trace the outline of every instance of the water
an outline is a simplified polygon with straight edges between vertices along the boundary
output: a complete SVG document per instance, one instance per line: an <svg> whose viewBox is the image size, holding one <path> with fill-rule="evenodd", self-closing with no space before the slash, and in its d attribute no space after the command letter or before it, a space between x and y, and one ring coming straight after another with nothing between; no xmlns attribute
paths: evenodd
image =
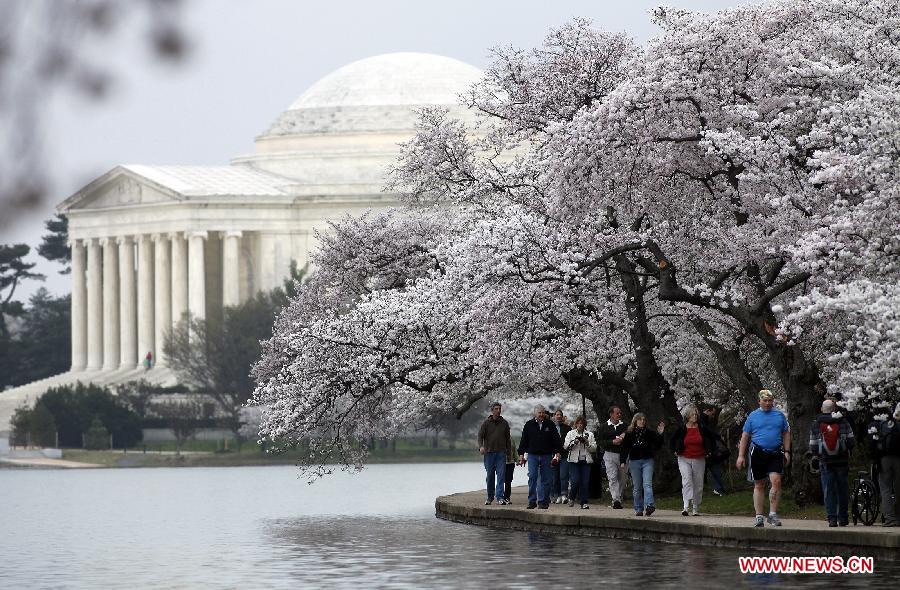
<svg viewBox="0 0 900 590"><path fill-rule="evenodd" d="M434 518L435 496L483 487L483 472L480 464L373 465L360 474L336 474L309 486L293 467L130 469L52 471L0 470L0 588L303 588L307 587L354 588L441 588L528 587L583 588L601 583L651 588L676 586L696 588L795 586L825 588L839 583L846 587L896 587L900 564L876 560L876 576L741 576L737 570L737 557L742 551L505 531L445 522Z"/></svg>

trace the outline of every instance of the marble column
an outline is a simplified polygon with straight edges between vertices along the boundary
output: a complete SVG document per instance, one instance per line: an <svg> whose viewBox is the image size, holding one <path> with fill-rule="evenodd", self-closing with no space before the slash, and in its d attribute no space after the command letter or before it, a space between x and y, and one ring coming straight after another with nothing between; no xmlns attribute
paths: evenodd
<svg viewBox="0 0 900 590"><path fill-rule="evenodd" d="M205 241L208 236L207 231L197 231L189 234L189 242L188 246L189 254L189 312L192 318L205 318L206 312L205 267Z"/></svg>
<svg viewBox="0 0 900 590"><path fill-rule="evenodd" d="M119 298L118 253L118 246L114 238L102 238L100 242L103 253L103 361L102 369L107 370L114 370L119 367L120 355Z"/></svg>
<svg viewBox="0 0 900 590"><path fill-rule="evenodd" d="M71 310L71 330L72 360L71 371L81 371L85 369L87 364L87 332L86 328L87 320L86 265L86 255L84 242L80 240L74 240L70 243L72 260L71 262L72 276Z"/></svg>
<svg viewBox="0 0 900 590"><path fill-rule="evenodd" d="M133 368L138 364L136 301L135 263L134 256L134 243L130 235L118 238L119 277L120 329L120 368Z"/></svg>
<svg viewBox="0 0 900 590"><path fill-rule="evenodd" d="M137 355L138 367L142 364L148 351L154 352L154 306L153 297L154 293L153 274L153 245L149 235L142 235L137 238L138 246L138 287L137 310L137 338L138 342Z"/></svg>
<svg viewBox="0 0 900 590"><path fill-rule="evenodd" d="M155 265L154 314L154 332L156 365L161 367L166 365L166 359L163 351L165 337L171 329L172 322L171 307L171 272L169 242L167 234L155 234L153 238L155 245L154 255Z"/></svg>
<svg viewBox="0 0 900 590"><path fill-rule="evenodd" d="M239 305L240 301L240 240L242 236L242 232L238 231L229 231L224 233L223 258L223 307Z"/></svg>
<svg viewBox="0 0 900 590"><path fill-rule="evenodd" d="M101 368L103 363L103 312L102 289L102 258L101 247L96 239L86 240L87 248L87 364L87 370L97 370Z"/></svg>
<svg viewBox="0 0 900 590"><path fill-rule="evenodd" d="M183 234L179 232L169 234L171 245L171 263L172 279L171 283L172 295L172 323L177 324L188 311L188 268L187 245Z"/></svg>

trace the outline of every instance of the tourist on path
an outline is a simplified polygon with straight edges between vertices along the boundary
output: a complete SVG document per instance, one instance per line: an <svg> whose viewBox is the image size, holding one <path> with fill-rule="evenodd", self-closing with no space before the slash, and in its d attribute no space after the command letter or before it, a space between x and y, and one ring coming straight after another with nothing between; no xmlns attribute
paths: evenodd
<svg viewBox="0 0 900 590"><path fill-rule="evenodd" d="M603 461L609 485L609 489L612 500L612 507L617 510L622 508L622 498L625 482L626 473L624 462L620 460L620 454L622 447L622 443L627 425L621 419L621 409L617 406L611 406L608 413L609 417L608 421L600 426L599 430L598 441L603 451Z"/></svg>
<svg viewBox="0 0 900 590"><path fill-rule="evenodd" d="M893 415L882 421L877 421L868 429L871 436L873 452L873 457L880 467L879 480L881 496L881 503L885 527L895 527L900 526L900 402L894 409Z"/></svg>
<svg viewBox="0 0 900 590"><path fill-rule="evenodd" d="M707 457L706 466L713 480L713 493L719 496L724 496L726 492L723 480L723 468L727 461L730 455L730 451L716 426L717 422L717 416L719 409L708 404L703 410L699 417L700 424L707 427L714 436L715 440L715 446L711 455Z"/></svg>
<svg viewBox="0 0 900 590"><path fill-rule="evenodd" d="M759 392L759 408L750 413L744 423L736 466L739 470L749 465L749 476L754 483L753 501L756 514L755 527L763 527L766 520L774 526L782 526L777 514L784 467L789 464L792 452L791 447L790 428L786 417L781 411L774 408L774 395L770 390L764 389ZM767 520L764 516L766 482L767 478L771 485L769 496L770 511ZM749 445L749 462L747 460Z"/></svg>
<svg viewBox="0 0 900 590"><path fill-rule="evenodd" d="M518 449L521 456L520 463L528 464L528 510L537 507L544 509L549 508L549 494L552 483L551 461L554 459L558 461L562 450L562 442L556 428L547 417L545 409L541 404L534 407L534 418L525 423Z"/></svg>
<svg viewBox="0 0 900 590"><path fill-rule="evenodd" d="M491 405L491 414L480 427L478 435L479 450L483 456L485 469L487 474L486 479L487 488L485 505L490 505L496 496L499 505L507 504L504 492L506 459L510 451L511 441L509 424L501 415L502 405L496 402Z"/></svg>
<svg viewBox="0 0 900 590"><path fill-rule="evenodd" d="M506 458L504 489L504 494L505 504L511 504L511 488L514 475L514 469L519 460L519 455L510 436L508 447L509 445L509 451Z"/></svg>
<svg viewBox="0 0 900 590"><path fill-rule="evenodd" d="M551 502L564 503L568 497L569 487L569 464L564 453L556 465L551 465L553 472L553 487L551 493ZM554 413L553 420L561 441L565 440L567 435L571 430L561 409L557 409Z"/></svg>
<svg viewBox="0 0 900 590"><path fill-rule="evenodd" d="M563 447L567 454L566 460L569 466L569 474L571 478L571 490L568 500L569 506L574 506L577 492L581 509L589 509L588 498L590 467L593 462L593 454L598 448L592 432L586 430L586 421L584 416L578 416L575 420L573 429L568 432L564 441Z"/></svg>
<svg viewBox="0 0 900 590"><path fill-rule="evenodd" d="M855 440L851 426L842 413L838 411L834 401L826 398L821 407L821 413L817 416L810 429L809 438L809 452L819 459L820 476L829 527L845 526L849 524L848 506L849 502L848 476L850 451L854 448Z"/></svg>
<svg viewBox="0 0 900 590"><path fill-rule="evenodd" d="M620 454L621 466L627 463L632 479L633 505L636 516L651 516L655 510L652 484L654 465L653 456L656 450L662 447L665 422L660 421L655 431L646 427L647 423L646 416L642 413L636 413L625 433L622 443L622 450Z"/></svg>
<svg viewBox="0 0 900 590"><path fill-rule="evenodd" d="M670 448L675 453L682 481L683 516L688 516L689 504L693 503L692 515L696 516L700 515L700 506L702 502L703 487L706 464L706 458L712 454L715 448L715 438L713 434L699 419L700 414L695 406L686 406L682 412L684 422L675 431L670 441Z"/></svg>

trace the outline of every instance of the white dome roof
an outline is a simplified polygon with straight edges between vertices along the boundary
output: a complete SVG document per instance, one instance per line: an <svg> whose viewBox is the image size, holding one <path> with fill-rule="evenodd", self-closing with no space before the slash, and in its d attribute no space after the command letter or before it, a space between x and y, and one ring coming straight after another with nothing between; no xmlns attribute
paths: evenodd
<svg viewBox="0 0 900 590"><path fill-rule="evenodd" d="M393 53L362 59L342 67L316 82L291 105L288 110L335 107L403 105L447 105L458 104L458 95L479 79L482 73L479 69L456 59L425 53Z"/></svg>

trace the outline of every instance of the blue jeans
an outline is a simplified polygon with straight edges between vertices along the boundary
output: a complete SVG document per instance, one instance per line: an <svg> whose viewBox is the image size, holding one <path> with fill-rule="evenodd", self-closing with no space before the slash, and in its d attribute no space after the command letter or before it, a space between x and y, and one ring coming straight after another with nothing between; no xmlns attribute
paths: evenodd
<svg viewBox="0 0 900 590"><path fill-rule="evenodd" d="M551 496L559 496L568 497L570 476L570 466L567 460L563 458L561 458L557 466L552 468L553 472L553 483Z"/></svg>
<svg viewBox="0 0 900 590"><path fill-rule="evenodd" d="M707 463L709 471L712 477L714 483L713 488L716 492L724 493L725 489L722 478L723 476L723 465L720 461L719 463L711 464Z"/></svg>
<svg viewBox="0 0 900 590"><path fill-rule="evenodd" d="M506 452L486 452L483 457L485 469L487 473L486 477L487 491L487 499L492 501L495 497L498 499L504 498L504 491L506 460Z"/></svg>
<svg viewBox="0 0 900 590"><path fill-rule="evenodd" d="M632 479L633 495L633 504L635 512L643 511L645 507L654 504L652 484L654 461L651 457L650 459L636 459L629 460L628 465Z"/></svg>
<svg viewBox="0 0 900 590"><path fill-rule="evenodd" d="M529 453L527 461L528 471L528 500L529 504L549 504L548 494L550 490L552 479L551 460L553 455L547 454L542 454L538 455Z"/></svg>
<svg viewBox="0 0 900 590"><path fill-rule="evenodd" d="M591 465L585 461L580 461L579 463L569 463L569 474L571 478L571 493L570 498L575 500L577 492L579 497L579 504L588 504L589 482Z"/></svg>
<svg viewBox="0 0 900 590"><path fill-rule="evenodd" d="M848 466L834 467L829 466L823 461L820 465L820 474L825 503L827 517L829 521L836 520L843 522L848 522L848 504L849 500L848 479Z"/></svg>

